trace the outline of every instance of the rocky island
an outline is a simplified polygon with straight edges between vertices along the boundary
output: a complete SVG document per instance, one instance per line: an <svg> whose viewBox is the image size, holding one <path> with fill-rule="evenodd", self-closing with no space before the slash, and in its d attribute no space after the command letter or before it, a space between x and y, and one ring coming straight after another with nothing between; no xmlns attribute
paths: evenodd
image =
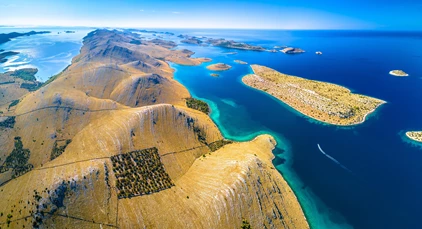
<svg viewBox="0 0 422 229"><path fill-rule="evenodd" d="M216 39L214 38L209 38L205 40L203 39L205 38L199 38L194 36L184 35L180 35L176 37L182 38L181 43L193 44L198 45L202 45L206 44L215 46L220 47L232 49L248 50L255 51L265 51L266 49L260 46L256 46L245 43L238 42L231 40L227 40L223 38Z"/></svg>
<svg viewBox="0 0 422 229"><path fill-rule="evenodd" d="M251 65L254 74L247 75L241 79L247 85L265 92L275 97L301 113L316 120L330 124L342 126L355 125L364 122L368 114L372 113L381 105L385 103L385 101L367 96L352 93L349 89L338 85L324 82L316 81L289 75L278 72L270 68L258 65Z"/></svg>
<svg viewBox="0 0 422 229"><path fill-rule="evenodd" d="M210 76L215 77L219 77L219 74L213 73L211 73Z"/></svg>
<svg viewBox="0 0 422 229"><path fill-rule="evenodd" d="M393 70L389 72L389 74L394 76L403 77L409 76L407 73L401 70Z"/></svg>
<svg viewBox="0 0 422 229"><path fill-rule="evenodd" d="M230 65L222 63L216 63L218 64L214 64L207 66L207 69L214 71L223 71L228 70L232 67Z"/></svg>
<svg viewBox="0 0 422 229"><path fill-rule="evenodd" d="M299 48L287 47L283 49L280 51L286 54L293 54L304 53L305 51Z"/></svg>
<svg viewBox="0 0 422 229"><path fill-rule="evenodd" d="M415 141L420 142L422 143L422 131L409 131L405 133L408 138Z"/></svg>
<svg viewBox="0 0 422 229"><path fill-rule="evenodd" d="M0 198L0 224L2 228L211 228L241 228L243 223L255 228L310 228L294 193L272 163L276 141L271 135L261 135L248 142L234 142L224 139L219 129L208 115L210 109L205 102L193 99L187 89L173 78L175 70L171 68L168 62L186 65L200 65L202 60L191 58L192 51L169 47L169 43L145 40L135 33L113 30L95 30L85 37L79 54L72 59L72 64L35 91L22 91L17 84L10 88L10 94L0 98L0 193L4 198ZM32 78L24 73L7 73L2 84ZM142 45L134 44L132 40L140 40ZM10 101L13 91L15 100Z"/></svg>
<svg viewBox="0 0 422 229"><path fill-rule="evenodd" d="M249 63L239 60L234 60L235 63L241 64L245 65Z"/></svg>
<svg viewBox="0 0 422 229"><path fill-rule="evenodd" d="M211 44L211 45L225 48L238 49L244 50L259 51L265 51L266 49L260 46L256 46L244 43L238 42L231 40L226 40L222 38L218 39L209 38L206 42Z"/></svg>

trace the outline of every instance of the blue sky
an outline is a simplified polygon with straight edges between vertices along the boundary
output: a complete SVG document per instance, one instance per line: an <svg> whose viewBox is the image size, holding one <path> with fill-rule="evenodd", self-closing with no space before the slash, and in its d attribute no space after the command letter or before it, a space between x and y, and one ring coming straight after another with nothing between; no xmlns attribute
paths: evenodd
<svg viewBox="0 0 422 229"><path fill-rule="evenodd" d="M250 28L273 29L374 29L397 30L422 30L422 1L412 0L356 0L352 1L338 0L261 0L251 1L213 0L180 1L158 0L152 1L130 0L12 0L0 0L0 25L37 25L60 26L91 26L157 28Z"/></svg>

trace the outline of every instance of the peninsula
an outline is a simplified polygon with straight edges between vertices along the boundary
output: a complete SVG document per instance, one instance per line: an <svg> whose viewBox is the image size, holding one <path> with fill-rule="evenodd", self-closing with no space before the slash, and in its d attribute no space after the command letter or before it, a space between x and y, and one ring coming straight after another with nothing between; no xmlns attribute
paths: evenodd
<svg viewBox="0 0 422 229"><path fill-rule="evenodd" d="M349 89L338 85L324 82L316 81L289 75L278 72L270 68L258 65L251 65L254 74L247 75L241 79L247 85L265 92L275 97L301 113L316 120L326 123L342 126L355 125L364 122L367 115L375 111L381 105L385 103L385 101L367 96L352 93Z"/></svg>
<svg viewBox="0 0 422 229"><path fill-rule="evenodd" d="M403 77L409 76L407 73L401 70L393 70L389 72L389 74L394 76Z"/></svg>
<svg viewBox="0 0 422 229"><path fill-rule="evenodd" d="M218 64L214 64L207 66L207 69L215 71L223 71L228 70L232 67L230 65L222 63L216 63Z"/></svg>
<svg viewBox="0 0 422 229"><path fill-rule="evenodd" d="M239 228L245 222L253 228L310 228L295 194L272 163L274 156L272 152L278 142L270 135L261 135L248 142L234 142L224 139L219 129L209 116L210 108L204 101L193 99L187 89L173 78L175 71L168 62L186 65L200 65L203 60L190 57L194 52L176 47L171 42L143 39L135 32L100 29L91 32L84 38L80 54L74 57L70 65L35 91L19 90L18 82L32 80L33 70L3 74L5 86L14 81L7 95L0 97L0 194L0 222L1 228L214 228Z"/></svg>
<svg viewBox="0 0 422 229"><path fill-rule="evenodd" d="M422 144L422 131L408 131L407 133L406 131L406 136L412 140L419 142L421 142Z"/></svg>

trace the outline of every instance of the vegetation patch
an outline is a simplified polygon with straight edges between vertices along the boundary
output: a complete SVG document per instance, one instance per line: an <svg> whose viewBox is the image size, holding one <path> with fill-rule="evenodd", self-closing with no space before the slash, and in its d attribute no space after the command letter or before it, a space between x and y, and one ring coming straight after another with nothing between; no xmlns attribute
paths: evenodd
<svg viewBox="0 0 422 229"><path fill-rule="evenodd" d="M110 158L112 162L114 172L116 179L116 187L118 191L118 198L129 198L141 195L149 194L161 191L172 187L174 184L165 170L159 156L157 148L153 148L145 149L117 155Z"/></svg>
<svg viewBox="0 0 422 229"><path fill-rule="evenodd" d="M65 150L68 145L69 144L71 143L71 139L68 139L64 140L56 140L54 143L52 151L50 156L50 160L52 160L56 158L62 154Z"/></svg>
<svg viewBox="0 0 422 229"><path fill-rule="evenodd" d="M29 91L35 91L40 88L43 84L40 82L37 81L33 83L22 83L20 87L21 88L27 89Z"/></svg>
<svg viewBox="0 0 422 229"><path fill-rule="evenodd" d="M34 68L27 68L23 69L19 69L14 71L11 75L12 76L18 78L20 78L27 81L36 81L36 80L35 76L38 71L38 69Z"/></svg>
<svg viewBox="0 0 422 229"><path fill-rule="evenodd" d="M15 178L24 174L28 172L34 167L32 164L28 164L28 161L30 157L30 150L28 149L24 149L23 146L22 142L20 137L15 137L15 141L14 145L15 147L5 161L0 167L0 173L8 172L11 168L12 170L12 178Z"/></svg>
<svg viewBox="0 0 422 229"><path fill-rule="evenodd" d="M45 86L52 82L62 75L62 73L66 71L71 65L68 65L63 71L51 77L46 81L44 83L42 86Z"/></svg>
<svg viewBox="0 0 422 229"><path fill-rule="evenodd" d="M241 229L251 229L251 226L249 222L245 219L243 219L242 222Z"/></svg>
<svg viewBox="0 0 422 229"><path fill-rule="evenodd" d="M19 102L19 100L13 100L12 102L8 107L9 109L14 106L16 106Z"/></svg>
<svg viewBox="0 0 422 229"><path fill-rule="evenodd" d="M210 113L210 109L207 103L203 101L196 99L192 98L188 98L187 97L186 102L187 107L200 111L208 115Z"/></svg>
<svg viewBox="0 0 422 229"><path fill-rule="evenodd" d="M0 121L0 127L9 128L13 128L15 123L15 116L11 116L13 117L7 117L4 121Z"/></svg>
<svg viewBox="0 0 422 229"><path fill-rule="evenodd" d="M232 141L223 139L221 140L220 140L213 142L208 145L209 149L213 152L217 151L219 149L225 145L233 143Z"/></svg>

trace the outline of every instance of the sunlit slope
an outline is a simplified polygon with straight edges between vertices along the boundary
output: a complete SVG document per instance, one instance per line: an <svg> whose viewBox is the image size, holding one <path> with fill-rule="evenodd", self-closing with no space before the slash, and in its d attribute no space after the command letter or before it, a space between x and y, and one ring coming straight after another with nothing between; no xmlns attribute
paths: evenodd
<svg viewBox="0 0 422 229"><path fill-rule="evenodd" d="M166 41L144 41L134 34L115 31L97 30L86 37L80 54L74 58L72 64L53 80L38 90L24 95L13 109L0 117L0 146L0 196L0 227L71 228L164 228L239 228L243 218L249 221L253 228L308 228L307 223L295 196L282 177L272 166L271 159L275 141L271 136L261 136L251 142L227 144L221 148L223 138L217 127L206 114L186 107L185 98L190 97L189 91L173 79L173 71L164 60L191 65L199 64L205 59L191 59L192 52L185 50L170 50Z"/></svg>

